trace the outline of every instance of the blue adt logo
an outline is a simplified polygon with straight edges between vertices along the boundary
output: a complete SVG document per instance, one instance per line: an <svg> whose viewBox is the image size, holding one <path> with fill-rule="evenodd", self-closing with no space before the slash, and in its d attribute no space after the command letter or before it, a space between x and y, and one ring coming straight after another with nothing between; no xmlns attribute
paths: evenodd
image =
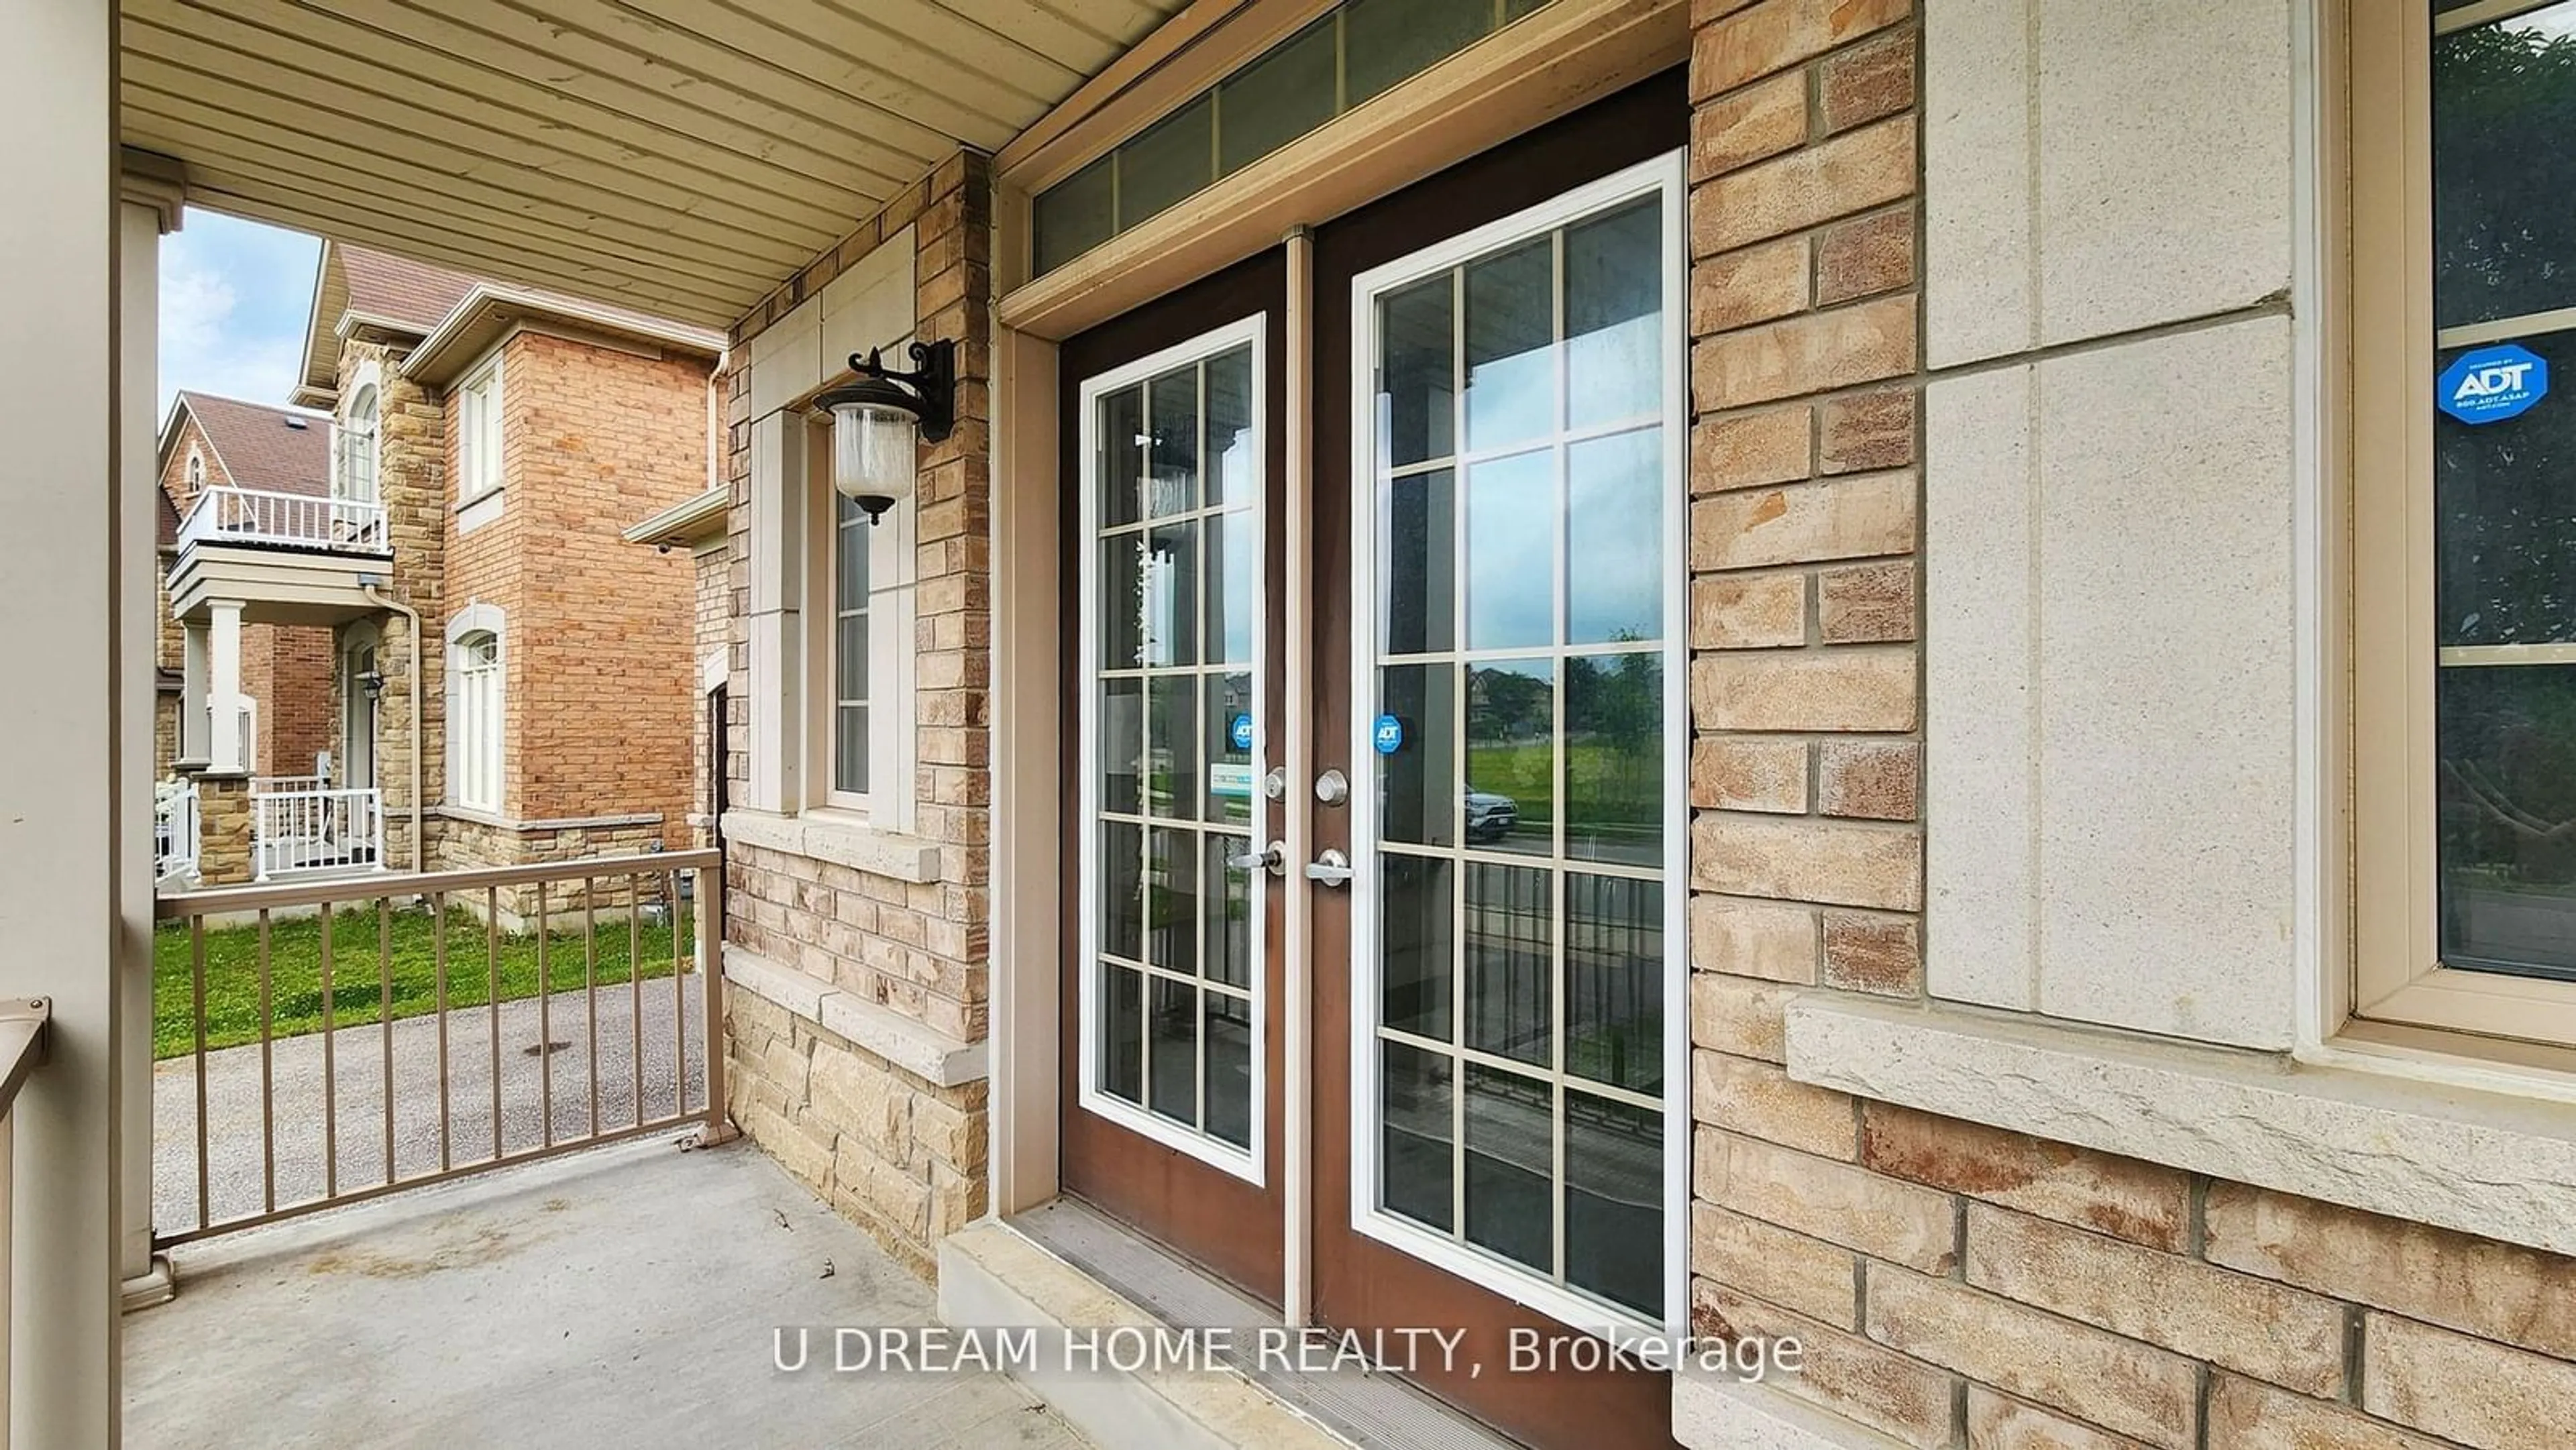
<svg viewBox="0 0 2576 1450"><path fill-rule="evenodd" d="M2549 390L2548 362L2517 344L2504 344L2474 349L2457 358L2437 379L2437 402L2441 410L2466 424L2484 424L2515 418L2539 401Z"/></svg>
<svg viewBox="0 0 2576 1450"><path fill-rule="evenodd" d="M1402 746L1404 732L1400 720L1392 714L1381 714L1373 724L1372 740L1375 750L1382 755L1392 755Z"/></svg>
<svg viewBox="0 0 2576 1450"><path fill-rule="evenodd" d="M1250 750L1253 742L1254 730L1252 717L1244 712L1232 717L1229 734L1233 749L1240 751Z"/></svg>

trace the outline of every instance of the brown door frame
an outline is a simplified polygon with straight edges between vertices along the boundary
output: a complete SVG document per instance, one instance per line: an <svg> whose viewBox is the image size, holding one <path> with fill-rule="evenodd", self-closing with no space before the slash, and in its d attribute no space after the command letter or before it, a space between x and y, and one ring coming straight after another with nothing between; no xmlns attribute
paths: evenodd
<svg viewBox="0 0 2576 1450"><path fill-rule="evenodd" d="M1259 312L1263 316L1264 581L1264 694L1270 719L1261 723L1264 740L1283 740L1285 621L1274 600L1285 563L1286 262L1276 247L1064 341L1059 352L1059 655L1060 763L1067 807L1060 816L1059 1166L1061 1186L1269 1305L1284 1302L1285 1064L1281 1027L1285 1007L1284 914L1288 894L1274 881L1265 918L1263 1134L1263 1181L1259 1185L1111 1122L1081 1106L1081 897L1076 866L1090 847L1075 799L1083 768L1079 727L1082 599L1080 484L1081 389L1085 381ZM1294 792L1280 809L1296 808Z"/></svg>
<svg viewBox="0 0 2576 1450"><path fill-rule="evenodd" d="M1315 240L1312 545L1315 592L1312 737L1317 771L1338 766L1359 790L1372 772L1351 755L1352 663L1350 530L1330 522L1349 518L1352 505L1352 285L1360 274L1687 144L1690 110L1684 74L1677 69L1641 83L1319 228ZM1453 1366L1418 1362L1415 1376L1426 1388L1517 1438L1542 1447L1670 1446L1671 1377L1661 1372L1502 1374L1513 1329L1562 1337L1565 1325L1357 1231L1350 1225L1354 1106L1351 1100L1352 914L1345 893L1309 892L1314 1036L1313 1272L1315 1317L1335 1327L1364 1330L1421 1325L1464 1326L1470 1332ZM1312 816L1313 849L1352 848L1350 813L1320 808ZM1687 1133L1686 1113L1670 1127Z"/></svg>

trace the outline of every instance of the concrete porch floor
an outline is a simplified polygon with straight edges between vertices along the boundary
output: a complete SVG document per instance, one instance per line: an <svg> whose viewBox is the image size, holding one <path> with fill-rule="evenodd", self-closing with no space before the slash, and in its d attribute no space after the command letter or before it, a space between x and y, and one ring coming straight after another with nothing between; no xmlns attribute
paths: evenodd
<svg viewBox="0 0 2576 1450"><path fill-rule="evenodd" d="M465 1180L179 1249L180 1297L125 1321L126 1445L141 1450L375 1446L498 1447L869 1447L873 1450L1083 1450L1085 1442L1023 1386L998 1375L832 1374L828 1334L815 1334L813 1366L796 1375L773 1368L773 1328L930 1324L934 1294L747 1142L685 1155L661 1137Z"/></svg>

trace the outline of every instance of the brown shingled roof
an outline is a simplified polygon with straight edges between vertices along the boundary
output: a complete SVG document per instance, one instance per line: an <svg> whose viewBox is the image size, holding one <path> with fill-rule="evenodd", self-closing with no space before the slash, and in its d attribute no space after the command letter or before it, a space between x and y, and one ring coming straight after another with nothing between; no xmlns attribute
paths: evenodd
<svg viewBox="0 0 2576 1450"><path fill-rule="evenodd" d="M346 279L349 311L392 322L425 333L436 326L478 281L469 275L344 243L335 248Z"/></svg>
<svg viewBox="0 0 2576 1450"><path fill-rule="evenodd" d="M197 421L232 484L237 487L318 496L329 494L330 420L293 410L181 390L177 397Z"/></svg>

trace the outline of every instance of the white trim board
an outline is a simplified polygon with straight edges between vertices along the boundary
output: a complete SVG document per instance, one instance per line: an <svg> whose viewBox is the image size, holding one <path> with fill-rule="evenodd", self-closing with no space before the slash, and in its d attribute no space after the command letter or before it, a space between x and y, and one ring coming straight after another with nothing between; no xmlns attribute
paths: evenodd
<svg viewBox="0 0 2576 1450"><path fill-rule="evenodd" d="M1076 761L1080 777L1076 828L1087 836L1078 874L1078 1105L1122 1128L1259 1186L1266 1183L1268 1137L1268 957L1266 924L1273 878L1262 869L1248 871L1250 932L1250 1143L1245 1149L1110 1095L1098 1088L1096 1044L1100 962L1099 855L1087 842L1099 819L1099 653L1101 637L1097 406L1103 396L1244 347L1250 349L1251 451L1262 476L1250 517L1255 523L1250 590L1257 607L1248 670L1252 678L1250 778L1259 782L1274 751L1269 737L1267 676L1273 619L1266 574L1269 490L1286 485L1267 473L1267 314L1256 313L1083 381L1078 392L1079 479L1077 680L1081 682ZM1256 785L1250 796L1249 840L1255 850L1269 846L1270 801ZM1190 605L1205 653L1205 607L1195 599ZM1200 663L1196 677L1203 682L1215 678ZM1203 486L1210 459L1200 458ZM1203 557L1198 578L1208 576Z"/></svg>
<svg viewBox="0 0 2576 1450"><path fill-rule="evenodd" d="M1690 1157L1687 900L1688 656L1687 648L1688 430L1686 185L1683 152L1677 151L1622 170L1357 276L1351 288L1351 627L1352 708L1346 758L1351 761L1351 957L1350 1088L1354 1127L1349 1213L1354 1230L1565 1323L1611 1338L1687 1332ZM1379 1208L1377 1007L1380 997L1377 952L1379 830L1371 736L1379 656L1375 625L1377 476L1374 377L1379 295L1604 210L1646 197L1661 197L1663 246L1663 647L1664 866L1663 1302L1660 1320L1629 1310ZM1470 459L1460 388L1452 441L1461 460ZM1455 658L1471 658L1461 611ZM1531 860L1563 867L1573 864L1555 856ZM1561 445L1569 431L1552 427L1549 436Z"/></svg>

